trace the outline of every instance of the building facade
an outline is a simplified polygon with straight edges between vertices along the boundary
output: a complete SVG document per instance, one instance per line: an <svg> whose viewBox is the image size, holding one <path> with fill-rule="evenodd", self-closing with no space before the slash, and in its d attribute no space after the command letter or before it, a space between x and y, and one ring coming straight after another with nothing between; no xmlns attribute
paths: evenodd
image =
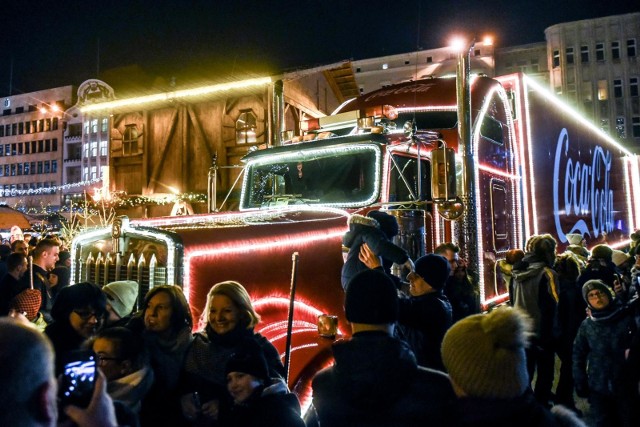
<svg viewBox="0 0 640 427"><path fill-rule="evenodd" d="M82 203L87 194L94 196L108 180L109 155L110 123L110 116L105 113L81 113L81 108L98 103L115 100L115 94L113 88L105 82L95 79L91 79L82 83L77 89L77 103L67 111L69 119L64 136L62 178L65 185L62 192L63 204L69 208Z"/></svg>
<svg viewBox="0 0 640 427"><path fill-rule="evenodd" d="M640 53L638 43L640 39L640 12L558 24L547 28L545 32L550 85L555 92L589 117L603 129L633 149L640 150Z"/></svg>
<svg viewBox="0 0 640 427"><path fill-rule="evenodd" d="M62 171L63 151L63 135L68 116L67 109L75 103L75 92L72 85L28 93L2 97L3 109L0 118L0 192L2 200L7 205L39 212L45 210L56 210L60 208L60 194L63 183Z"/></svg>

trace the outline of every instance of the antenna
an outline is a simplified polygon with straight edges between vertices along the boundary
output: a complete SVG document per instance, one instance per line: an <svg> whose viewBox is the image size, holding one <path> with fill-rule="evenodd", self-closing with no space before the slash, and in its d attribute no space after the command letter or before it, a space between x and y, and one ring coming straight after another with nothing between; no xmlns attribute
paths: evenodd
<svg viewBox="0 0 640 427"><path fill-rule="evenodd" d="M97 41L97 49L96 68L96 78L99 79L100 77L100 39L98 36Z"/></svg>

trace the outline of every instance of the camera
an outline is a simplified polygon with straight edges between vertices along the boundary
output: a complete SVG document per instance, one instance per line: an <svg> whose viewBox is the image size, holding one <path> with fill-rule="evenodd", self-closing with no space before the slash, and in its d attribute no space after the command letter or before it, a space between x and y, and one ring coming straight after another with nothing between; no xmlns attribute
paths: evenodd
<svg viewBox="0 0 640 427"><path fill-rule="evenodd" d="M74 405L85 408L89 405L92 397L97 376L96 367L96 357L94 353L89 351L77 351L71 353L65 362L59 390L60 406Z"/></svg>

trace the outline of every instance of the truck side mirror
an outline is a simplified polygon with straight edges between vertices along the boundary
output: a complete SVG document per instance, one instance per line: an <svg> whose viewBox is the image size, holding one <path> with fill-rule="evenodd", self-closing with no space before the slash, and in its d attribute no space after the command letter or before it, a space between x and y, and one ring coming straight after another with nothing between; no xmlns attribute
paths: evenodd
<svg viewBox="0 0 640 427"><path fill-rule="evenodd" d="M455 152L452 148L444 148L437 148L431 151L431 180L432 198L434 202L442 202L455 200L457 196L456 183Z"/></svg>

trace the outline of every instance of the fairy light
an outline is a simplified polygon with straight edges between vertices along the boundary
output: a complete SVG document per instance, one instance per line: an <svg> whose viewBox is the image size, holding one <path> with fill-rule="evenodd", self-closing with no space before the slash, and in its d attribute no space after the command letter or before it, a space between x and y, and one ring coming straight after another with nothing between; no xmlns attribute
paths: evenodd
<svg viewBox="0 0 640 427"><path fill-rule="evenodd" d="M381 185L381 169L382 151L380 145L374 142L359 142L350 144L344 143L326 147L314 148L308 146L304 148L300 147L293 151L271 153L267 153L247 159L247 169L249 172L244 175L241 193L241 197L240 206L242 211L259 209L259 207L246 207L253 205L250 200L251 188L251 172L253 168L272 164L305 161L333 156L346 156L360 153L371 152L374 154L375 162L373 168L374 172L373 181L373 191L369 192L367 199L352 201L345 201L329 203L322 203L322 206L331 207L357 208L375 203L379 197Z"/></svg>
<svg viewBox="0 0 640 427"><path fill-rule="evenodd" d="M195 88L155 94L138 97L106 102L89 105L80 108L81 113L86 113L103 110L114 110L122 107L139 106L156 102L165 101L199 96L238 89L267 85L271 83L271 77L264 77L227 83L206 86Z"/></svg>
<svg viewBox="0 0 640 427"><path fill-rule="evenodd" d="M35 189L23 190L0 190L0 196L4 195L6 197L13 197L29 195L37 195L55 193L58 191L74 188L87 186L95 184L101 182L103 178L95 178L97 179L88 180L80 182L61 185L56 185L49 187L44 187Z"/></svg>
<svg viewBox="0 0 640 427"><path fill-rule="evenodd" d="M480 170L506 178L512 183L505 183L508 189L513 189L512 210L516 216L514 221L511 221L511 231L516 239L519 234L519 230L521 227L516 208L520 202L518 188L519 176L513 173L514 169L518 170L517 166L511 163L507 166L512 172L507 172L485 165L481 165L474 161L475 191L476 197L474 206L477 217L476 230L477 236L483 236L482 223L482 212L483 202L480 198L481 193L480 184ZM484 102L474 124L473 135L473 146L474 158L479 159L479 146L481 136L480 129L489 108L496 96L500 99L503 104L508 108L508 101L506 93L504 89L501 85L494 85L484 96ZM480 285L480 300L483 305L487 305L490 301L485 301L485 267L482 258L484 251L484 241L480 237L477 241L478 249L476 263L478 270ZM514 141L515 134L513 121L510 118L509 110L507 108L507 127L510 141ZM504 293L493 298L501 299L505 297ZM497 276L494 273L494 281Z"/></svg>

